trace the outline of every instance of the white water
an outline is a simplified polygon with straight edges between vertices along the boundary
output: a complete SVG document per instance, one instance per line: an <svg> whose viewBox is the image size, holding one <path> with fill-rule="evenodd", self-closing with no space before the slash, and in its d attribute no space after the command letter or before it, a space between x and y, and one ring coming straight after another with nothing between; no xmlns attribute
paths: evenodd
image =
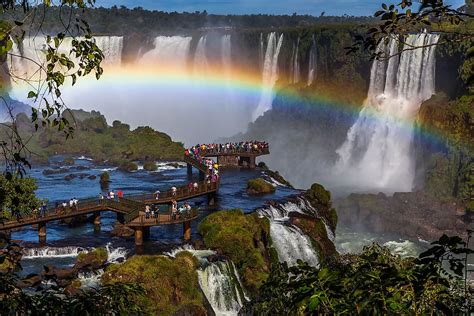
<svg viewBox="0 0 474 316"><path fill-rule="evenodd" d="M388 60L377 60L372 64L370 86L367 98L357 120L348 133L346 141L337 151L340 158L336 165L337 176L347 178L347 186L360 191L371 191L391 193L401 191L412 191L415 173L414 168L412 145L413 133L413 123L421 103L434 94L434 71L435 65L434 46L405 52ZM440 35L421 33L416 35L408 35L406 39L406 45L415 46L434 44L438 41ZM391 55L397 52L397 46L396 39L392 38L386 45L383 41L377 49Z"/></svg>
<svg viewBox="0 0 474 316"><path fill-rule="evenodd" d="M58 258L77 257L79 253L86 251L87 252L88 250L81 247L69 246L67 247L54 247L32 248L23 248L23 254L22 259L27 259L48 258Z"/></svg>
<svg viewBox="0 0 474 316"><path fill-rule="evenodd" d="M123 45L123 36L98 36L94 37L96 44L103 53L105 57L104 62L110 65L119 65L121 64Z"/></svg>
<svg viewBox="0 0 474 316"><path fill-rule="evenodd" d="M189 53L192 37L172 36L157 36L154 40L154 48L144 54L139 60L139 64L144 64L151 67L162 68L177 71L185 71L187 67L187 60Z"/></svg>
<svg viewBox="0 0 474 316"><path fill-rule="evenodd" d="M272 107L273 98L274 98L273 88L278 78L278 58L283 41L283 34L281 34L277 41L277 35L275 32L271 32L267 38L267 46L265 54L263 67L262 78L262 90L259 103L256 109L253 114L253 121L257 118Z"/></svg>
<svg viewBox="0 0 474 316"><path fill-rule="evenodd" d="M297 83L300 81L301 73L299 59L299 46L300 38L298 38L296 44L293 48L292 57L291 71L290 78L290 83Z"/></svg>
<svg viewBox="0 0 474 316"><path fill-rule="evenodd" d="M216 315L237 315L243 305L245 300L250 300L246 295L236 268L232 262L222 261L211 263L206 258L217 253L211 250L196 250L192 245L186 244L163 254L174 259L181 252L186 251L190 253L200 261L200 268L197 270L199 283L202 290L212 307Z"/></svg>
<svg viewBox="0 0 474 316"><path fill-rule="evenodd" d="M209 70L209 64L206 52L206 49L207 35L203 35L199 40L197 45L196 48L194 56L194 73L197 74L201 75L206 74Z"/></svg>
<svg viewBox="0 0 474 316"><path fill-rule="evenodd" d="M278 205L277 207L272 206L258 211L261 215L267 217L270 221L270 233L274 247L281 262L287 262L289 266L293 266L297 264L298 259L302 260L313 266L318 266L319 262L318 255L311 242L310 238L303 233L298 227L292 225L289 222L288 214L291 212L295 212L306 213L296 204L288 201L287 203Z"/></svg>
<svg viewBox="0 0 474 316"><path fill-rule="evenodd" d="M313 82L316 76L317 68L317 46L314 35L313 34L311 49L310 47L308 66L308 78L307 85L310 86Z"/></svg>
<svg viewBox="0 0 474 316"><path fill-rule="evenodd" d="M242 289L236 269L233 263L225 262L210 263L206 268L198 270L198 278L200 286L206 297L210 303L216 315L238 315L238 313L247 299Z"/></svg>

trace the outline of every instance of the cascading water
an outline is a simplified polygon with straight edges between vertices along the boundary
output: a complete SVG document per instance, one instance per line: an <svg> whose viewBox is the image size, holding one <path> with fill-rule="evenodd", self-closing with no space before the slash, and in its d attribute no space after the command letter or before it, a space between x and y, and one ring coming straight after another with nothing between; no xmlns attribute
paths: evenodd
<svg viewBox="0 0 474 316"><path fill-rule="evenodd" d="M226 261L220 261L211 263L207 259L207 257L216 253L211 250L196 250L190 245L184 245L164 254L170 257L175 258L177 254L183 251L188 251L199 260L200 266L197 271L199 284L208 301L211 305L216 315L237 315L244 304L249 299L246 295L236 268L232 262Z"/></svg>
<svg viewBox="0 0 474 316"><path fill-rule="evenodd" d="M104 54L105 58L104 63L111 65L119 65L121 64L123 44L123 36L98 36L94 37L96 44L101 50Z"/></svg>
<svg viewBox="0 0 474 316"><path fill-rule="evenodd" d="M203 269L202 268L198 270L198 277L200 286L205 295L212 307L216 315L237 315L247 299L244 293L235 267L233 263L220 261L215 263L211 263Z"/></svg>
<svg viewBox="0 0 474 316"><path fill-rule="evenodd" d="M230 34L226 34L221 37L221 54L223 69L224 74L225 72L225 76L229 81L231 78L231 71L232 67L231 54L231 36Z"/></svg>
<svg viewBox="0 0 474 316"><path fill-rule="evenodd" d="M316 41L314 36L313 34L311 47L309 52L308 71L308 78L307 85L310 86L313 82L316 76L317 66L317 46Z"/></svg>
<svg viewBox="0 0 474 316"><path fill-rule="evenodd" d="M336 165L336 170L339 175L348 179L348 187L355 188L362 191L382 191L389 193L400 191L412 191L415 173L412 153L413 123L421 103L426 100L434 94L435 44L440 36L436 34L419 33L406 36L405 43L406 47L425 46L418 49L405 51L398 55L398 38L393 37L386 41L381 41L378 47L378 51L394 57L387 59L377 60L372 64L370 86L367 98L356 122L349 130L346 141L337 151L340 157Z"/></svg>
<svg viewBox="0 0 474 316"><path fill-rule="evenodd" d="M319 262L317 253L313 247L310 238L303 233L300 229L289 222L288 213L295 212L306 214L309 212L314 215L315 210L308 207L308 203L300 198L298 204L292 202L288 202L284 204L280 204L259 210L259 214L266 217L270 220L270 234L272 239L273 247L276 249L280 262L287 262L289 266L293 266L297 264L298 259L302 260L313 266L318 266Z"/></svg>
<svg viewBox="0 0 474 316"><path fill-rule="evenodd" d="M292 59L291 70L290 83L298 83L300 80L300 73L299 54L299 46L300 38L298 38L296 44L293 48Z"/></svg>
<svg viewBox="0 0 474 316"><path fill-rule="evenodd" d="M206 49L207 35L203 35L199 40L197 45L196 48L194 56L194 73L202 75L207 73L209 69L209 64L206 52Z"/></svg>
<svg viewBox="0 0 474 316"><path fill-rule="evenodd" d="M69 246L67 247L54 247L32 248L23 248L23 254L22 259L50 258L59 258L76 257L80 253L88 250L84 248L80 247Z"/></svg>
<svg viewBox="0 0 474 316"><path fill-rule="evenodd" d="M273 100L273 88L278 78L278 58L283 41L283 34L281 34L277 41L277 35L275 32L271 32L268 36L267 41L267 46L265 54L264 61L262 76L262 91L259 103L256 109L253 114L253 121L260 116L265 112L271 108Z"/></svg>
<svg viewBox="0 0 474 316"><path fill-rule="evenodd" d="M157 68L166 69L173 71L185 71L187 67L187 63L192 37L172 36L159 36L154 39L154 48L146 53L141 57L140 62Z"/></svg>

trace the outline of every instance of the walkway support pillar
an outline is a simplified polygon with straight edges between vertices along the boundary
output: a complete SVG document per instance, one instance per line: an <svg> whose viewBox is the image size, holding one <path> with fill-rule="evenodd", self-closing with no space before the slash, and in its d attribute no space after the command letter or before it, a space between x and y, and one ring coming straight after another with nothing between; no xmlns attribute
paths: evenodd
<svg viewBox="0 0 474 316"><path fill-rule="evenodd" d="M189 221L187 221L183 223L183 236L185 241L189 241L191 238L191 222Z"/></svg>
<svg viewBox="0 0 474 316"><path fill-rule="evenodd" d="M143 238L144 240L148 240L150 237L150 227L143 227Z"/></svg>
<svg viewBox="0 0 474 316"><path fill-rule="evenodd" d="M46 222L43 222L38 224L38 233L39 241L40 243L44 243L46 240Z"/></svg>
<svg viewBox="0 0 474 316"><path fill-rule="evenodd" d="M100 231L101 227L101 222L100 213L101 212L97 211L93 213L94 222L93 220L94 226L94 231L96 232Z"/></svg>
<svg viewBox="0 0 474 316"><path fill-rule="evenodd" d="M210 206L214 206L215 204L215 193L210 193L207 195L208 201L208 205Z"/></svg>
<svg viewBox="0 0 474 316"><path fill-rule="evenodd" d="M192 165L188 163L187 164L187 175L191 176L192 174Z"/></svg>
<svg viewBox="0 0 474 316"><path fill-rule="evenodd" d="M124 214L120 213L117 213L116 221L121 224L123 225L125 222L125 218Z"/></svg>
<svg viewBox="0 0 474 316"><path fill-rule="evenodd" d="M256 157L254 156L250 156L249 159L250 160L249 164L249 168L254 169L256 168Z"/></svg>
<svg viewBox="0 0 474 316"><path fill-rule="evenodd" d="M138 227L136 228L135 229L135 244L136 246L140 246L143 245L143 227Z"/></svg>
<svg viewBox="0 0 474 316"><path fill-rule="evenodd" d="M204 172L200 170L199 173L199 179L200 181L204 181L205 179L205 173Z"/></svg>

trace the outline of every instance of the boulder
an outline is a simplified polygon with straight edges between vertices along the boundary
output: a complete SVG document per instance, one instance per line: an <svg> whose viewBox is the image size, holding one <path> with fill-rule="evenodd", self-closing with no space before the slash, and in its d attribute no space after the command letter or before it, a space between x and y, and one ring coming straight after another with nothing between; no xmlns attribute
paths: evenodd
<svg viewBox="0 0 474 316"><path fill-rule="evenodd" d="M78 270L75 268L58 268L51 265L47 265L49 266L44 266L43 278L46 280L52 280L56 282L59 287L66 287L72 283L72 281L78 277Z"/></svg>
<svg viewBox="0 0 474 316"><path fill-rule="evenodd" d="M116 222L113 226L111 233L112 236L121 237L130 237L134 235L134 230L131 228L118 222Z"/></svg>
<svg viewBox="0 0 474 316"><path fill-rule="evenodd" d="M42 280L43 279L41 275L37 274L31 274L23 278L17 282L17 286L21 288L36 287L41 284Z"/></svg>
<svg viewBox="0 0 474 316"><path fill-rule="evenodd" d="M68 174L70 175L67 175L63 178L65 179L63 180L70 181L76 178L78 176L75 174Z"/></svg>
<svg viewBox="0 0 474 316"><path fill-rule="evenodd" d="M78 256L76 262L74 266L75 269L83 271L83 270L90 271L99 269L104 268L107 262L108 256L106 248L97 248L92 251L88 252L81 252Z"/></svg>

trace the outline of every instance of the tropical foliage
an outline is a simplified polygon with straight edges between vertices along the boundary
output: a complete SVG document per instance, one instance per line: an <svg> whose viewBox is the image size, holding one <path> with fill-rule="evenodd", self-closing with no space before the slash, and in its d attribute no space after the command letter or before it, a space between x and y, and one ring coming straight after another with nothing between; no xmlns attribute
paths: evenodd
<svg viewBox="0 0 474 316"><path fill-rule="evenodd" d="M416 315L433 314L460 314L468 308L467 296L462 285L465 255L473 253L459 237L448 237L444 235L439 241L433 243L433 247L423 253L417 258L402 258L391 253L387 248L374 244L365 248L360 255L343 255L339 261L316 268L310 266L306 263L300 261L298 266L289 267L285 264L277 264L272 267L272 271L266 283L262 286L260 297L246 307L246 311L260 315L337 314L377 315L382 314L412 314Z"/></svg>

